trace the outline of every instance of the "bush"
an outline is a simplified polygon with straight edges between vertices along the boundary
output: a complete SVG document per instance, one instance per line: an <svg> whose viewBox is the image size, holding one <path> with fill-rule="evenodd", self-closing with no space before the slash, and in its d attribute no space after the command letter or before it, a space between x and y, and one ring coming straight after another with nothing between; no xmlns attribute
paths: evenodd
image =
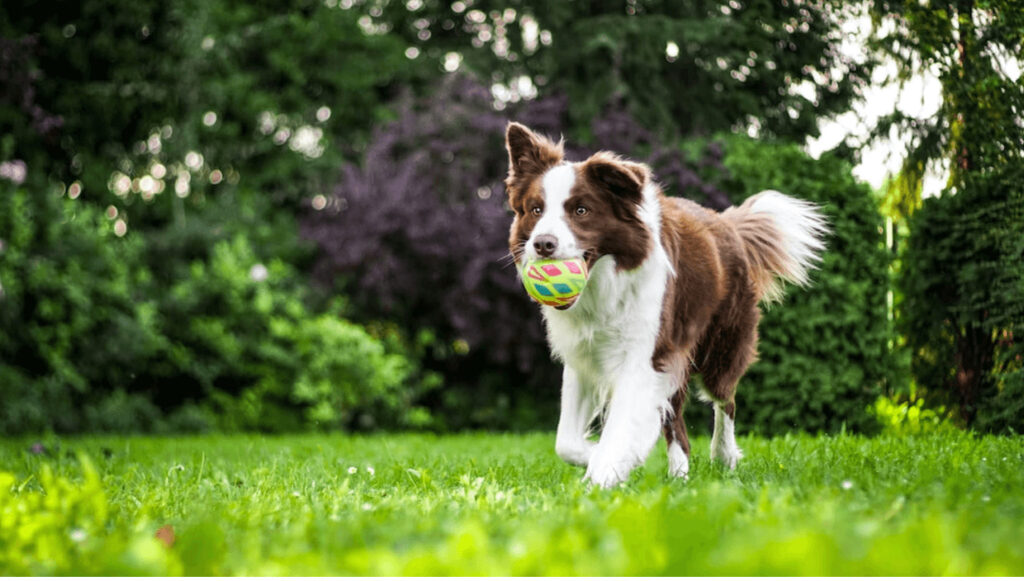
<svg viewBox="0 0 1024 581"><path fill-rule="evenodd" d="M724 162L729 174L722 186L733 194L735 202L768 188L822 205L832 227L821 268L813 272L811 286L805 290L790 285L782 303L766 310L760 326L759 360L740 381L737 398L739 429L774 435L793 430L836 432L841 430L870 431L878 428L871 409L895 368L888 344L893 337L886 310L886 295L888 288L888 258L884 243L883 219L867 187L854 181L848 163L827 155L814 161L796 145L761 144L742 138L728 139ZM698 426L707 425L702 410L696 407L694 420Z"/></svg>
<svg viewBox="0 0 1024 581"><path fill-rule="evenodd" d="M874 406L874 413L880 423L884 433L902 435L929 433L937 431L949 431L958 429L949 420L945 408L928 406L922 398L914 398L904 401L902 397L890 397L882 396L877 399Z"/></svg>
<svg viewBox="0 0 1024 581"><path fill-rule="evenodd" d="M926 200L911 219L899 284L902 296L898 304L899 325L907 340L915 380L929 401L957 408L961 424L987 431L1024 431L1024 344L1020 339L1024 334L1024 187L1024 167L1010 164L997 172L966 174L962 187Z"/></svg>
<svg viewBox="0 0 1024 581"><path fill-rule="evenodd" d="M71 431L91 428L88 418L81 415L82 404L133 385L137 374L166 345L157 328L155 305L137 290L147 277L137 240L119 238L114 232L112 222L91 207L48 193L31 194L0 182L0 232L4 233L0 253L0 342L0 398L5 402L0 417L0 433L50 430Z"/></svg>
<svg viewBox="0 0 1024 581"><path fill-rule="evenodd" d="M403 355L388 351L382 342L370 336L364 329L330 314L315 315L304 303L298 273L278 258L263 264L242 234L214 245L208 261L194 260L189 275L169 288L161 303L166 335L172 346L170 359L150 372L150 379L162 385L189 386L196 402L211 398L225 413L223 428L273 431L336 427L402 426L409 415L418 413L409 401L416 394L410 385L413 367ZM184 396L180 388L173 396L176 404Z"/></svg>
<svg viewBox="0 0 1024 581"><path fill-rule="evenodd" d="M141 237L115 235L111 221L88 205L49 194L35 195L0 184L0 231L5 232L0 259L0 359L0 397L6 402L0 415L0 433L99 431L132 432L221 428L276 431L293 429L422 425L429 418L411 403L418 386L432 386L430 376L416 376L413 364L393 347L398 344L391 336L373 337L365 329L327 313L318 314L307 307L298 272L278 258L264 265L244 235L213 243L207 255L196 256L184 274L173 269L154 277L142 262L147 250ZM220 411L227 412L222 420L212 419Z"/></svg>

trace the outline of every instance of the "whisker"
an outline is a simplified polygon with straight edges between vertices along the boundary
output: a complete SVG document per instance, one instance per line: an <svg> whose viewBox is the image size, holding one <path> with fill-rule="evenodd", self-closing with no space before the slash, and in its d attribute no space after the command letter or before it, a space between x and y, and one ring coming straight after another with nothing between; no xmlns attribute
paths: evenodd
<svg viewBox="0 0 1024 581"><path fill-rule="evenodd" d="M523 258L524 250L524 244L518 245L500 259L500 260L504 269L515 265Z"/></svg>

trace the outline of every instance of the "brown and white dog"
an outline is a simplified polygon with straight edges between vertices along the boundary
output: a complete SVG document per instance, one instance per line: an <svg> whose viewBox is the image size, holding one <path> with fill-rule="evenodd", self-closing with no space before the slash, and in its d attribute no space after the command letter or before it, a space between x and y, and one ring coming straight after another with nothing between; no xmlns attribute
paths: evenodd
<svg viewBox="0 0 1024 581"><path fill-rule="evenodd" d="M515 214L510 233L510 250L517 263L536 258L585 258L590 272L587 288L569 309L541 306L551 351L564 365L560 415L555 448L562 460L586 467L585 479L604 488L619 484L645 459L663 431L667 442L670 476L687 477L690 449L682 413L691 372L703 374L703 396L713 401L715 418L710 455L733 469L741 455L734 434L736 384L756 356L759 302L781 299L783 279L806 286L809 272L824 250L825 218L814 205L769 190L719 214L688 200L664 196L647 167L603 152L577 163L564 161L562 147L516 123L510 123L505 138L511 164L506 182L509 203ZM599 442L589 441L589 426L600 413L605 418Z"/></svg>

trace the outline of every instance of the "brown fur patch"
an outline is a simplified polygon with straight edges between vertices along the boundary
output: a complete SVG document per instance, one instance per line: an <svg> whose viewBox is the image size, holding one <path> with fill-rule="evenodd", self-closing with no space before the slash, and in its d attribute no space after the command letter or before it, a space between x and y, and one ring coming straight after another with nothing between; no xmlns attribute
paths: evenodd
<svg viewBox="0 0 1024 581"><path fill-rule="evenodd" d="M680 383L681 387L670 399L670 409L672 414L665 419L663 426L663 431L667 446L670 448L673 442L679 442L684 453L689 457L691 448L685 424L682 418L684 411L687 393L686 385L689 373L686 373L686 378Z"/></svg>
<svg viewBox="0 0 1024 581"><path fill-rule="evenodd" d="M563 161L563 147L561 142L556 144L544 137L534 133L521 124L512 122L508 125L506 133L506 147L510 159L509 172L505 182L509 196L510 205L515 211L521 204L520 196L526 192L530 184L549 169Z"/></svg>
<svg viewBox="0 0 1024 581"><path fill-rule="evenodd" d="M639 178L646 178L639 165L621 161L608 154L599 154L594 155L577 168L577 179L564 206L570 227L581 248L585 249L588 266L592 268L597 259L606 255L614 256L618 270L631 270L638 267L650 253L653 242L651 233L637 214L644 184ZM587 211L581 215L576 212L581 207Z"/></svg>
<svg viewBox="0 0 1024 581"><path fill-rule="evenodd" d="M713 214L693 202L676 198L662 198L662 224L661 241L677 275L670 280L665 294L660 331L652 361L654 369L665 372L669 358L680 356L692 361L696 344L704 333L722 299L725 288L721 263L713 230Z"/></svg>
<svg viewBox="0 0 1024 581"><path fill-rule="evenodd" d="M735 417L735 391L739 379L756 359L757 327L761 314L757 304L766 294L773 292L776 276L785 257L781 237L767 216L750 212L744 207L718 214L687 200L662 197L662 242L677 273L667 288L662 316L662 323L652 363L657 370L667 370L674 357L689 357L693 365L686 371L701 373L707 393L716 401L724 404L724 411L731 419ZM682 413L677 413L666 421L665 433L685 433ZM689 378L689 372L679 376L681 384ZM676 397L671 402L675 409Z"/></svg>

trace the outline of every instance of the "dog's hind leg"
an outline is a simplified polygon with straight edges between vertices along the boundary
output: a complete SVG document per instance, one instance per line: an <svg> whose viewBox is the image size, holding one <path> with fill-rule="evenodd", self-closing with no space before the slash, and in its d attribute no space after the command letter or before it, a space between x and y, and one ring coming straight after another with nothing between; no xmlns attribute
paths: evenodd
<svg viewBox="0 0 1024 581"><path fill-rule="evenodd" d="M686 386L685 381L680 388L670 399L670 413L666 415L663 425L663 430L666 442L668 459L668 476L684 478L688 477L689 466L690 446L683 415L686 397Z"/></svg>
<svg viewBox="0 0 1024 581"><path fill-rule="evenodd" d="M709 347L708 356L701 368L707 396L714 402L714 426L711 444L711 458L719 460L731 469L735 468L742 454L735 441L735 395L737 383L751 363L755 362L757 336L756 325L760 314L753 314L743 324L724 329L717 334Z"/></svg>
<svg viewBox="0 0 1024 581"><path fill-rule="evenodd" d="M734 431L735 403L731 401L724 404L714 402L714 429L711 444L711 458L723 462L729 469L735 469L738 461L743 455L736 443Z"/></svg>

